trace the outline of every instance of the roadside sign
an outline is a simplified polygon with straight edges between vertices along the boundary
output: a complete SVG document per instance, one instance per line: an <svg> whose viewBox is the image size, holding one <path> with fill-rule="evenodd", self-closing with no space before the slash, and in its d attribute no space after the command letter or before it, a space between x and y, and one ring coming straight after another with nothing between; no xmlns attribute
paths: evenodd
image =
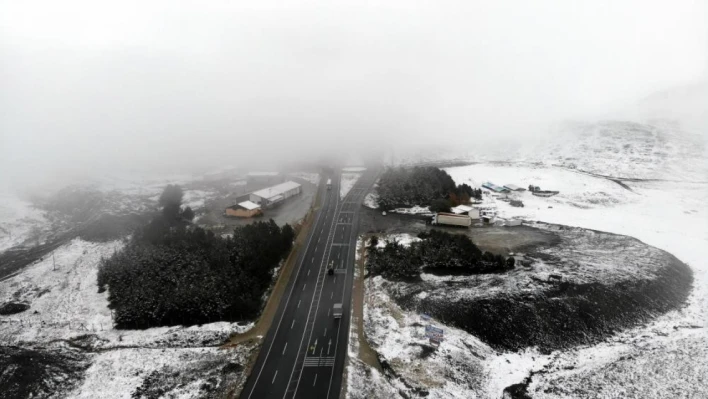
<svg viewBox="0 0 708 399"><path fill-rule="evenodd" d="M427 321L431 320L431 316L426 314L420 314L421 319L425 321Z"/></svg>
<svg viewBox="0 0 708 399"><path fill-rule="evenodd" d="M444 333L443 329L435 327L431 325L427 325L425 328L425 336L431 339L435 339L440 341L443 339L443 335Z"/></svg>

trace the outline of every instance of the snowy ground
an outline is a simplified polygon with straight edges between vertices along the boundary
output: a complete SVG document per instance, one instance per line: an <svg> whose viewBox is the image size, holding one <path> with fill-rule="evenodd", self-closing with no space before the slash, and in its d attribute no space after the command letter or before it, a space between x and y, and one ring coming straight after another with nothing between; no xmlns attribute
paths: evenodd
<svg viewBox="0 0 708 399"><path fill-rule="evenodd" d="M213 198L217 196L217 193L212 191L198 190L185 190L182 205L183 208L189 206L193 211L201 210L205 205L208 200Z"/></svg>
<svg viewBox="0 0 708 399"><path fill-rule="evenodd" d="M148 397L191 398L208 396L215 391L222 391L221 398L230 384L242 385L246 377L240 372L253 348L246 345L234 349L224 350L217 348L195 348L125 349L102 352L95 356L90 367L86 370L85 379L79 386L66 396L75 398L130 398L138 392ZM226 371L232 372L228 379L224 377Z"/></svg>
<svg viewBox="0 0 708 399"><path fill-rule="evenodd" d="M232 361L242 365L252 348L232 353L217 348L231 333L247 331L253 324L242 325L223 322L187 327L178 326L154 328L145 330L117 330L112 327L111 312L108 308L107 292L99 294L96 285L97 267L101 258L109 256L122 245L121 241L94 243L76 239L56 250L53 257L47 257L23 270L20 274L0 282L0 303L11 301L29 303L30 309L21 313L0 317L0 341L6 344L24 347L50 346L58 340L101 352L92 356L92 364L87 371L86 378L70 396L83 397L127 398L146 381L151 372L156 373L148 379L154 384L168 384L172 397L194 397L201 387L200 375L210 376L208 365L222 367ZM173 382L163 376L183 375ZM194 374L191 378L183 373Z"/></svg>
<svg viewBox="0 0 708 399"><path fill-rule="evenodd" d="M34 231L36 233L49 227L49 222L46 218L46 212L33 207L29 202L19 199L15 194L0 194L0 252L14 246L21 245L29 241Z"/></svg>
<svg viewBox="0 0 708 399"><path fill-rule="evenodd" d="M472 165L445 169L457 183L467 183L477 187L483 182L491 181L499 185L512 183L523 187L533 184L549 190L559 190L561 194L548 198L535 197L528 192L511 195L523 201L526 207L515 208L493 196L485 196L485 204L496 207L501 217L561 224L627 235L669 252L690 266L694 272L694 287L686 307L661 316L646 326L622 332L602 344L543 355L533 348L517 353L497 353L477 342L482 359L469 359L468 379L463 383L446 382L443 388L416 367L421 355L416 346L416 315L403 312L377 285L382 283L376 279L367 282L366 331L371 342L397 371L415 381L429 381L430 397L500 397L503 389L532 375L529 391L532 397L547 398L586 397L708 397L708 380L704 377L708 366L708 205L708 184L673 181L626 182L631 191L612 181L579 173L563 168L524 163L520 164L496 163ZM473 343L475 338L467 333L445 328L446 340L441 348L459 342ZM438 367L434 360L425 360L423 370L442 374L459 372L454 368L446 372L448 365ZM373 386L357 387L356 382L349 382L349 397L363 397L363 392ZM463 354L452 351L447 361L454 365ZM360 376L364 366L353 364L349 372ZM380 392L395 390L396 381L390 381ZM611 175L609 163L595 172Z"/></svg>

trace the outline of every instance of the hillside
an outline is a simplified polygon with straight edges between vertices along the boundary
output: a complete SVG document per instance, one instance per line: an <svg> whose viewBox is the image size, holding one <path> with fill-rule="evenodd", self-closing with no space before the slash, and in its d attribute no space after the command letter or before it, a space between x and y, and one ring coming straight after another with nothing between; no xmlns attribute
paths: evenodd
<svg viewBox="0 0 708 399"><path fill-rule="evenodd" d="M706 142L703 137L683 130L676 124L665 121L655 121L651 124L617 120L592 123L578 123L566 124L552 137L544 139L536 145L522 151L528 160L535 161L607 176L641 179L658 179L678 181L705 181L708 174L708 164L706 160Z"/></svg>

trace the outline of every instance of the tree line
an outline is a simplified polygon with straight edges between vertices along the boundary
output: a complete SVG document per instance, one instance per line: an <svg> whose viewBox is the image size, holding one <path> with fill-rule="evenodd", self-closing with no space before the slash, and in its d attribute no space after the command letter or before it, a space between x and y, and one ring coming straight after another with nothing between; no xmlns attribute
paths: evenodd
<svg viewBox="0 0 708 399"><path fill-rule="evenodd" d="M392 209L398 207L410 207L416 205L430 205L432 212L449 212L451 207L469 203L472 198L481 199L482 193L481 189L476 189L466 184L457 185L447 172L436 167L427 166L409 168L403 167L388 168L382 175L378 184L379 205L384 209Z"/></svg>
<svg viewBox="0 0 708 399"><path fill-rule="evenodd" d="M501 255L495 255L487 251L481 251L466 235L452 234L437 230L432 230L418 235L421 240L406 246L395 240L388 241L381 247L377 236L371 237L367 252L367 260L366 264L369 275L380 275L388 279L417 279L422 271L440 269L474 274L485 273L501 272L513 269L516 261L513 257L506 258Z"/></svg>
<svg viewBox="0 0 708 399"><path fill-rule="evenodd" d="M224 320L230 321L255 318L259 313L264 292L272 281L274 270L289 252L295 235L290 225L279 227L273 220L237 227L232 236L221 237L189 223L190 214L180 206L182 196L180 187L169 186L160 198L163 212L145 226L137 230L123 249L100 262L97 281L100 293L108 289L109 308L114 309L114 320L118 328L144 328L165 325L189 325Z"/></svg>

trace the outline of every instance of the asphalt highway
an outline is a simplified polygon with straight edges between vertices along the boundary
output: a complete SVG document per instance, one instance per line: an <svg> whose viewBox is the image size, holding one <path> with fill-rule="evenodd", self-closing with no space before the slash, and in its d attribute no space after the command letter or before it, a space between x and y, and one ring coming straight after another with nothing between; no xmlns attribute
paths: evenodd
<svg viewBox="0 0 708 399"><path fill-rule="evenodd" d="M323 181L331 177L333 186L328 190L325 184L320 185L324 200L315 217L315 221L307 237L306 245L301 251L291 280L280 303L272 325L266 336L255 364L241 394L243 399L278 398L339 398L346 357L349 332L351 299L360 204L374 181L375 174L367 170L362 175L344 199L340 199L339 175L325 176ZM342 303L343 317L335 320L332 312L334 303ZM330 264L336 269L333 275L328 275L327 269Z"/></svg>

